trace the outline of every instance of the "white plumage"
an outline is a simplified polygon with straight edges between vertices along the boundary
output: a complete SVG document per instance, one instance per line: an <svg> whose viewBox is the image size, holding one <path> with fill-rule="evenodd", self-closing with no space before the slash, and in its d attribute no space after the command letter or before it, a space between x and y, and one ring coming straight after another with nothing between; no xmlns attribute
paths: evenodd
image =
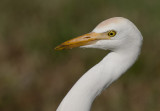
<svg viewBox="0 0 160 111"><path fill-rule="evenodd" d="M132 22L127 19L120 17L115 17L106 20L102 22L91 32L90 33L65 42L55 48L58 50L76 47L81 46L79 47L88 48L97 48L107 50L111 50L111 51L107 56L103 58L103 60L93 67L82 76L76 83L68 93L63 100L59 106L57 110L58 111L90 111L90 110L92 103L96 97L98 95L107 87L114 81L120 77L135 61L139 55L143 39L143 38L140 32Z"/></svg>

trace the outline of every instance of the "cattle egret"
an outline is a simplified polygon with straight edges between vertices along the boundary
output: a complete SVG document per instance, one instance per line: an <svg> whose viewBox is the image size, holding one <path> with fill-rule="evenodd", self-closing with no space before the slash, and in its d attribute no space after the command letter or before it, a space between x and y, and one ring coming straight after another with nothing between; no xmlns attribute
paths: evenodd
<svg viewBox="0 0 160 111"><path fill-rule="evenodd" d="M131 67L136 60L140 52L143 39L143 38L140 32L137 28L132 22L125 18L121 17L116 17L105 20L96 26L94 30L91 32L67 41L61 44L55 48L56 50L69 49L76 47L89 48L96 48L106 50L110 50L110 53L105 56L102 60L83 75L75 84L64 98L60 104L57 110L58 111L90 111L91 107L92 104L97 95L98 95L114 81L118 79L127 69Z"/></svg>

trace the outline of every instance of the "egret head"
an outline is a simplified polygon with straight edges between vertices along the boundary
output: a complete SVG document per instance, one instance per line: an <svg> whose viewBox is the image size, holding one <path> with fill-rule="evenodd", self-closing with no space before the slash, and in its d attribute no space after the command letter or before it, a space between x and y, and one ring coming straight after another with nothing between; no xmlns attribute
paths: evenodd
<svg viewBox="0 0 160 111"><path fill-rule="evenodd" d="M64 49L68 49L76 47L91 48L97 48L106 50L108 49L113 51L125 49L131 47L129 48L136 47L140 47L141 45L142 39L143 39L140 32L137 28L132 22L127 19L120 17L115 17L106 20L97 25L93 31L91 32L67 41L61 44L54 49L60 50Z"/></svg>

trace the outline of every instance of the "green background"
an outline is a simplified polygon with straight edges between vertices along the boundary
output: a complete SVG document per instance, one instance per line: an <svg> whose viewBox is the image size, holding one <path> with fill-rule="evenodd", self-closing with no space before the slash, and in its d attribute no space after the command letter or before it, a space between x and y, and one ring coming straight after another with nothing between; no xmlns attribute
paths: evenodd
<svg viewBox="0 0 160 111"><path fill-rule="evenodd" d="M144 40L141 54L138 60L131 69L128 70L120 79L115 82L97 98L93 104L92 111L160 111L160 30L160 0L80 0L0 0L0 111L55 111L62 99L75 82L90 68L100 61L109 51L105 51L96 49L82 49L76 48L71 50L59 51L54 51L54 47L67 40L89 32L99 23L104 20L112 17L119 16L130 19L139 29L142 33Z"/></svg>

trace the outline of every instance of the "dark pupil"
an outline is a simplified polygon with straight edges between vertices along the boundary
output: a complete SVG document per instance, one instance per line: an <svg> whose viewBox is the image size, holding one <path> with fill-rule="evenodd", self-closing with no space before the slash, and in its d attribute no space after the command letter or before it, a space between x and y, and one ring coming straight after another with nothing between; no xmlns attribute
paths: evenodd
<svg viewBox="0 0 160 111"><path fill-rule="evenodd" d="M110 33L110 35L113 35L113 33Z"/></svg>

